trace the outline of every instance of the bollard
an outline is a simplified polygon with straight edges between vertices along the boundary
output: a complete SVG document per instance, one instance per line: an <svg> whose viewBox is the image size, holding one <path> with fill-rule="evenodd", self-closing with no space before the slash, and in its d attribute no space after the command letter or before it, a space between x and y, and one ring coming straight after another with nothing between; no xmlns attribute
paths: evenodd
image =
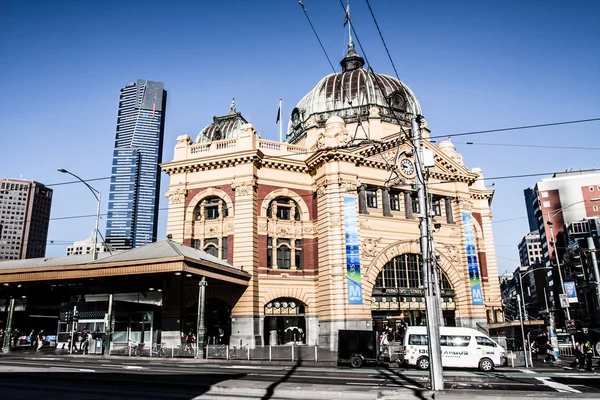
<svg viewBox="0 0 600 400"><path fill-rule="evenodd" d="M270 344L269 347L269 361L272 361L272 348Z"/></svg>
<svg viewBox="0 0 600 400"><path fill-rule="evenodd" d="M318 349L316 345L315 344L314 350L315 358L315 362L318 362Z"/></svg>
<svg viewBox="0 0 600 400"><path fill-rule="evenodd" d="M291 350L291 355L292 353L291 360L293 363L294 359L294 347L295 347L292 343Z"/></svg>

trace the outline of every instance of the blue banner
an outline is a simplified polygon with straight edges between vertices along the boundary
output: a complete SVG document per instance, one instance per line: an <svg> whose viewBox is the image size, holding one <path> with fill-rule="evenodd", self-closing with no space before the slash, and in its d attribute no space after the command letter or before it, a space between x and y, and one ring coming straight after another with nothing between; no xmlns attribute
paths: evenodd
<svg viewBox="0 0 600 400"><path fill-rule="evenodd" d="M481 282L475 240L471 213L463 212L462 211L461 216L465 240L467 263L469 278L472 302L473 305L484 305L482 294Z"/></svg>
<svg viewBox="0 0 600 400"><path fill-rule="evenodd" d="M344 222L346 250L347 281L348 291L348 304L362 304L362 288L360 264L358 233L357 226L356 199L353 197L344 197Z"/></svg>
<svg viewBox="0 0 600 400"><path fill-rule="evenodd" d="M567 293L568 302L571 303L577 303L578 301L576 286L575 282L573 281L565 281L564 284L564 288L566 295Z"/></svg>

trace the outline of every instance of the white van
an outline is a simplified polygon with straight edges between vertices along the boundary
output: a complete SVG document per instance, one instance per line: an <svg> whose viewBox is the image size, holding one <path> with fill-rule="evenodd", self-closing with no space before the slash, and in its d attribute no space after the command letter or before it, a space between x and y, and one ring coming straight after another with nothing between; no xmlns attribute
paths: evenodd
<svg viewBox="0 0 600 400"><path fill-rule="evenodd" d="M483 371L492 371L494 367L503 365L505 357L505 350L485 334L474 329L457 327L440 327L442 362L442 367L478 368ZM429 369L427 330L425 326L407 327L404 338L404 363L424 370Z"/></svg>

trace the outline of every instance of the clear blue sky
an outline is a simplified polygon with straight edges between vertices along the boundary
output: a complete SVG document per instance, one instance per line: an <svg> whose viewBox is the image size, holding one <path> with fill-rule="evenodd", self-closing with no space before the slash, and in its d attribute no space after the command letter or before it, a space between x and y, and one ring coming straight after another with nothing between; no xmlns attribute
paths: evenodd
<svg viewBox="0 0 600 400"><path fill-rule="evenodd" d="M52 185L69 179L55 168L67 168L85 179L107 177L110 173L120 87L139 78L163 81L168 94L164 160L171 160L176 137L181 134L194 136L216 116L226 114L231 98L235 97L238 110L267 138L276 139L279 134L275 122L278 99L282 98L286 120L293 106L324 76L332 72L297 0L247 1L31 1L5 0L0 3L0 136L0 177L21 177ZM400 76L417 96L434 135L600 117L600 1L467 1L370 1ZM486 146L482 143L600 147L600 122L461 137L454 140L468 167L481 167L486 178L597 167L599 150L570 150L529 147ZM496 190L493 205L496 248L501 271L514 269L518 263L517 245L528 229L522 190L540 180L542 176L488 181ZM95 213L95 200L82 184L55 186L48 240L56 242L48 247L47 256L65 255L66 243L84 239L93 231L94 218L55 219ZM307 11L336 69L346 49L343 9L338 0L304 0ZM364 0L352 1L352 20L371 67L378 72L394 75ZM108 198L108 179L91 183ZM166 211L160 211L159 239L165 236ZM169 184L163 173L163 194ZM161 195L161 209L167 206L166 198Z"/></svg>

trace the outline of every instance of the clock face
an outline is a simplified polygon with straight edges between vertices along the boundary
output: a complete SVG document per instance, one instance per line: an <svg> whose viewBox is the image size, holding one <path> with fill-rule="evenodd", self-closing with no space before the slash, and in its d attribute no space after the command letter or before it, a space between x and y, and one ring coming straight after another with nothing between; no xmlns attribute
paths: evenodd
<svg viewBox="0 0 600 400"><path fill-rule="evenodd" d="M403 174L407 175L411 175L415 172L415 168L413 162L408 159L402 159L400 163L401 170Z"/></svg>

